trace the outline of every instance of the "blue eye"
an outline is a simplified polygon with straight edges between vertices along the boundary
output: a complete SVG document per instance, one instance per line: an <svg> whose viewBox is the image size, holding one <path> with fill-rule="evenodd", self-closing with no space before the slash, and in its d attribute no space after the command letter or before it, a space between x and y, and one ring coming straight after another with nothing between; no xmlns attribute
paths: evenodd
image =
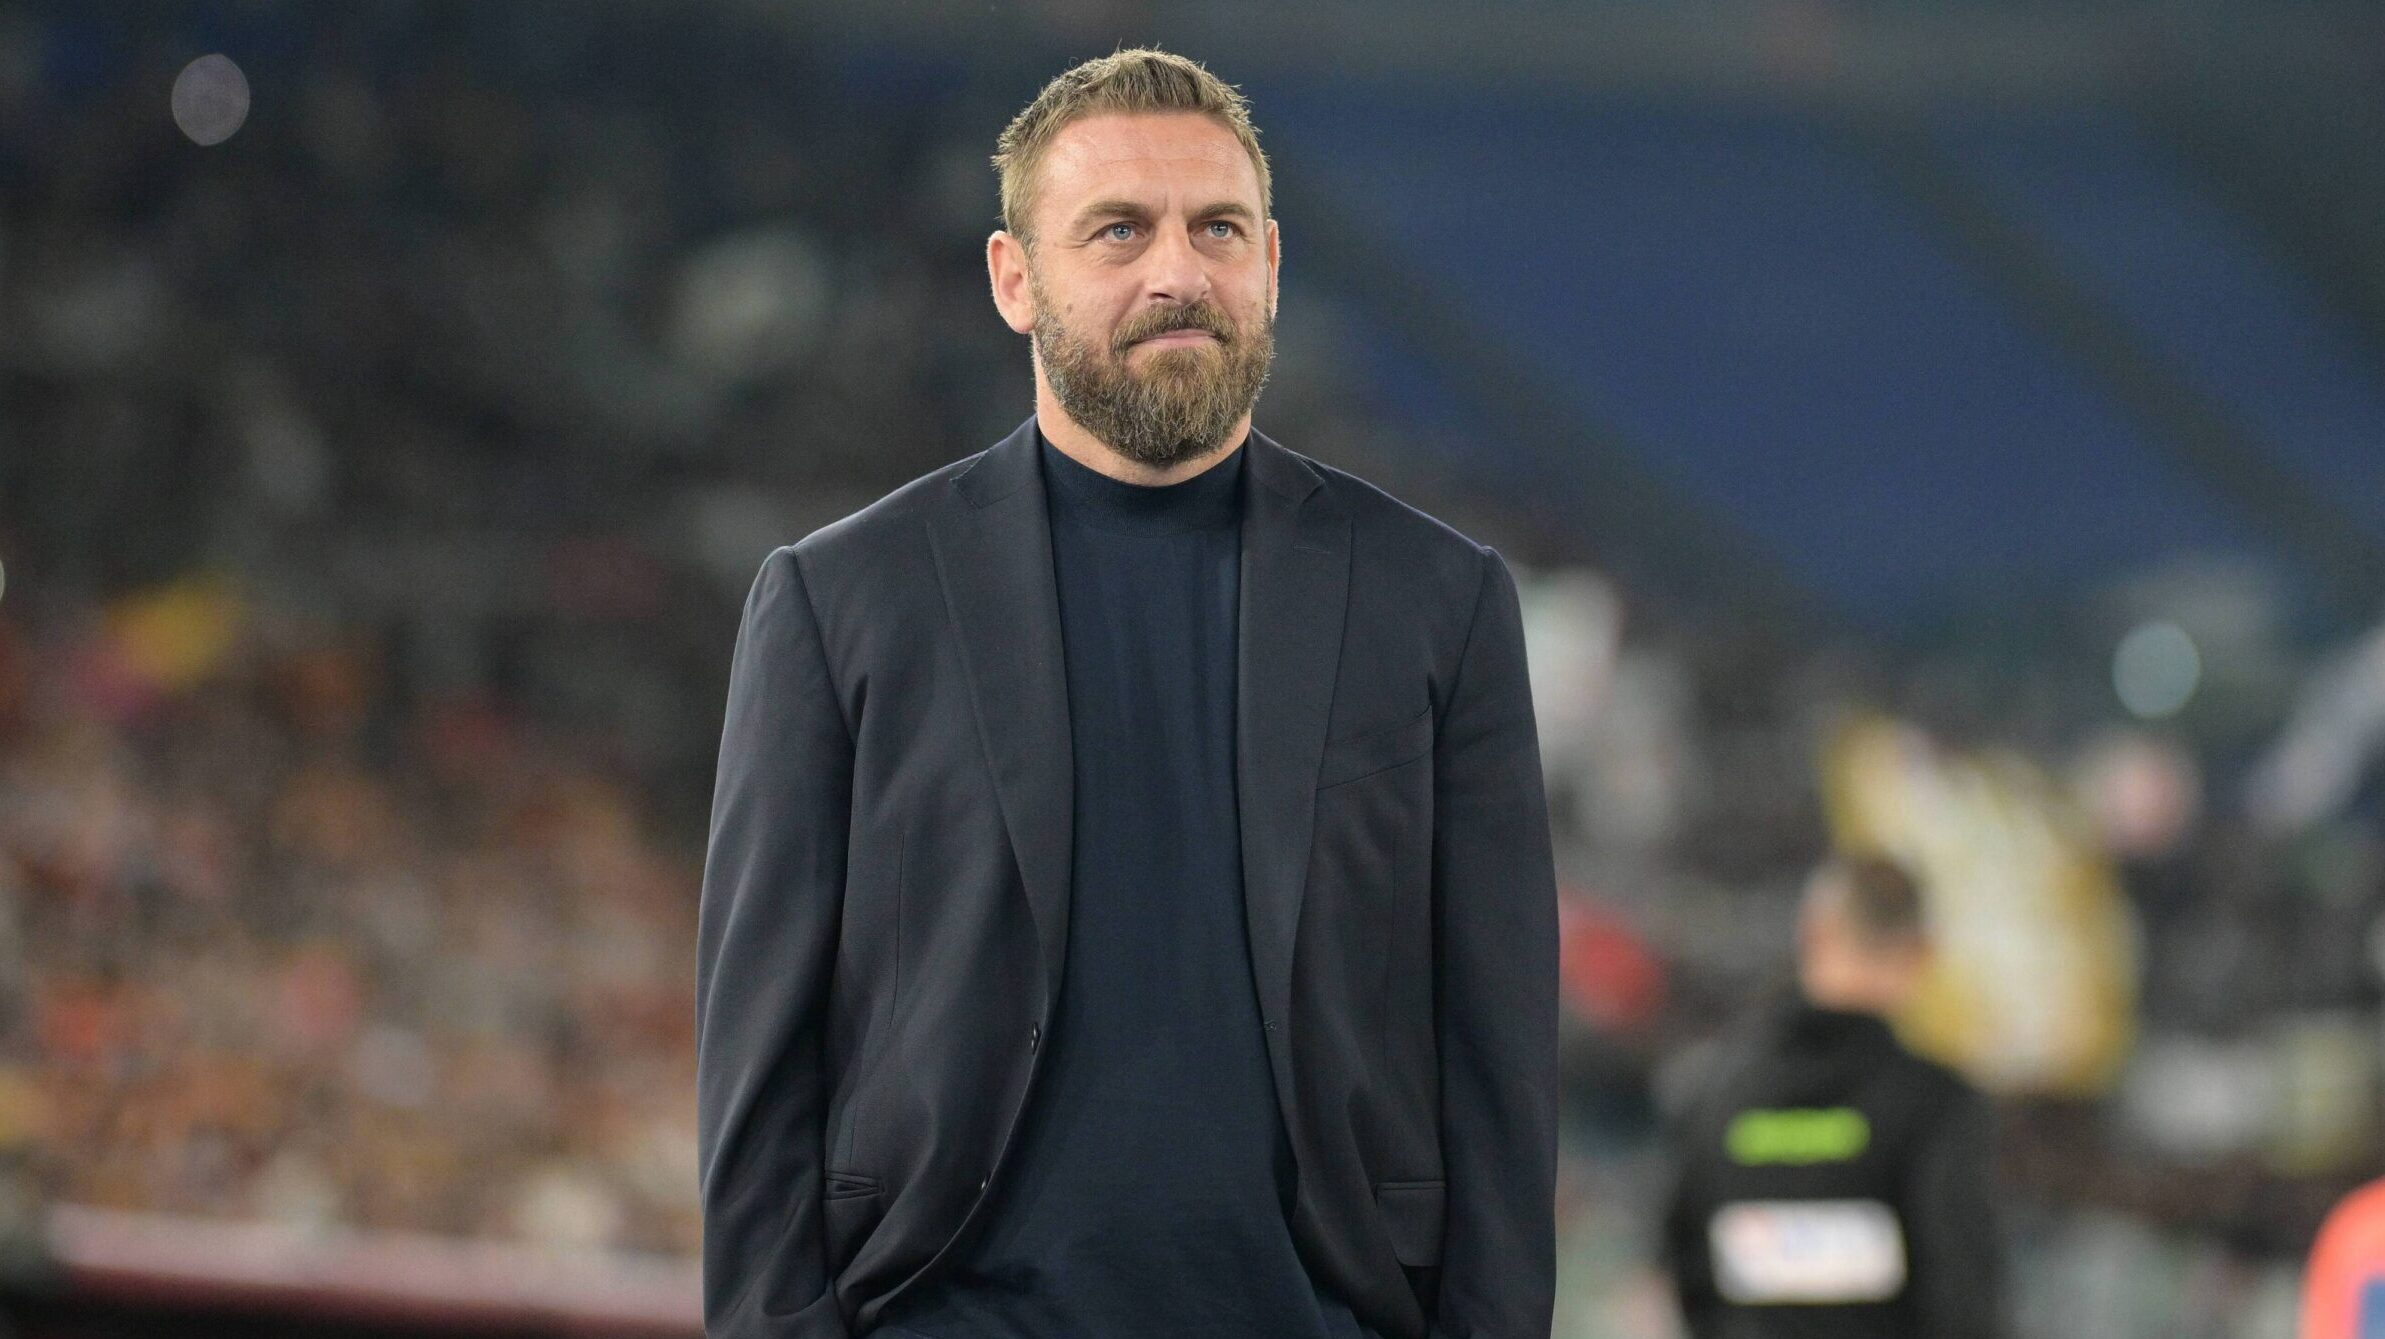
<svg viewBox="0 0 2385 1339"><path fill-rule="evenodd" d="M1223 239L1230 238L1238 234L1239 230L1234 224L1223 221L1213 221L1208 226L1213 235Z"/></svg>
<svg viewBox="0 0 2385 1339"><path fill-rule="evenodd" d="M1128 223L1121 222L1108 225L1104 231L1113 240L1122 241L1131 240L1135 226Z"/></svg>

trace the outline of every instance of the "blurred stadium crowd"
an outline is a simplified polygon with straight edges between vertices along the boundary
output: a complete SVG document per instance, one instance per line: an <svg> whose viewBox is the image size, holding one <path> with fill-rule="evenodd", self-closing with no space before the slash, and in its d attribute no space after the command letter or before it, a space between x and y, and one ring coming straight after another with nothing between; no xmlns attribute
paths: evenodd
<svg viewBox="0 0 2385 1339"><path fill-rule="evenodd" d="M993 67L956 87L899 59L815 54L723 13L613 5L599 22L556 24L542 6L165 6L135 25L59 0L30 0L0 28L0 1016L0 1148L46 1199L189 1214L409 1229L682 1254L696 1246L690 983L696 868L729 644L745 583L766 550L1002 433L1030 408L1023 350L988 310L979 249L994 212L987 143L1035 77ZM1525 593L1567 895L1569 1316L1603 1334L1665 1333L1645 1267L1655 1111L1670 1062L1779 982L1797 881L1832 837L1896 845L1941 878L1992 868L1956 941L1986 964L1931 1034L2004 1088L2030 1333L2232 1334L2275 1321L2324 1205L2378 1165L2376 920L2385 872L2375 793L2359 780L2380 697L2346 630L2283 626L2257 573L2182 567L2023 627L1973 628L1900 652L1683 607L1597 574L1582 543L1401 442L1421 430L1386 407L1331 287L1294 280L1260 424L1290 446L1357 469L1538 568ZM2179 609L2202 649L2200 714L2148 728L2114 706L2110 643L2147 608ZM226 146L202 152L175 134L163 93L190 51L240 50L260 111Z"/></svg>
<svg viewBox="0 0 2385 1339"><path fill-rule="evenodd" d="M99 1206L689 1251L696 1242L686 990L686 859L648 837L635 795L610 768L553 748L502 710L453 705L397 714L377 700L374 665L353 647L236 628L251 616L204 594L173 610L115 611L116 636L9 639L0 877L8 908L9 1062L0 1125L50 1197ZM186 685L154 678L154 656L191 655L193 638L221 647ZM125 618L172 621L171 630L124 631Z"/></svg>
<svg viewBox="0 0 2385 1339"><path fill-rule="evenodd" d="M977 250L992 192L981 145L942 140L888 112L904 90L847 88L873 71L829 68L698 17L613 13L566 51L520 13L353 6L260 10L242 32L134 28L71 5L46 5L0 25L6 416L0 431L0 527L12 582L0 610L0 885L11 930L0 1135L27 1152L45 1196L90 1204L689 1252L696 1245L691 1008L695 874L727 651L743 589L763 552L1004 431L1030 404L1019 348L988 312ZM258 117L220 158L199 156L139 89L168 83L183 40L238 45L260 96L301 110ZM1340 410L1277 413L1303 443L1360 432ZM1343 398L1287 368L1270 408Z"/></svg>

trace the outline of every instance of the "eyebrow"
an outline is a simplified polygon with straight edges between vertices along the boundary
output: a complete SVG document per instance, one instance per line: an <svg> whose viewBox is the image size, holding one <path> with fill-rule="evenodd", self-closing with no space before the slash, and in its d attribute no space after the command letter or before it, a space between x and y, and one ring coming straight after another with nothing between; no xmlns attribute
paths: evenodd
<svg viewBox="0 0 2385 1339"><path fill-rule="evenodd" d="M1122 199L1108 199L1095 202L1080 210L1073 221L1072 230L1081 229L1095 219L1113 218L1148 223L1153 213L1145 206L1134 201ZM1246 205L1236 201L1226 200L1212 203L1193 213L1192 217L1204 221L1223 218L1235 218L1247 223L1255 220L1255 213Z"/></svg>

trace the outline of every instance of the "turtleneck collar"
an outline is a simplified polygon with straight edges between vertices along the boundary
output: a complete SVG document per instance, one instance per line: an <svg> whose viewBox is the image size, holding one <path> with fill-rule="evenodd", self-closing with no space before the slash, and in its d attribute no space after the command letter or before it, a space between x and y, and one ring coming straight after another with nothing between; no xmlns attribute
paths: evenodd
<svg viewBox="0 0 2385 1339"><path fill-rule="evenodd" d="M1088 467L1061 452L1039 433L1038 438L1051 513L1055 518L1103 530L1150 534L1168 534L1236 525L1242 514L1242 479L1248 439L1204 472L1174 484L1151 486L1117 480Z"/></svg>

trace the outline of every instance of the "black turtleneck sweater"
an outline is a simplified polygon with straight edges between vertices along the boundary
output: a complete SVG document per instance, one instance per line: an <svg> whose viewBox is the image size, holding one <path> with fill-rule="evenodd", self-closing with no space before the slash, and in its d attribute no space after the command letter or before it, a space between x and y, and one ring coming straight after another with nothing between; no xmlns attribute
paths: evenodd
<svg viewBox="0 0 2385 1339"><path fill-rule="evenodd" d="M1236 661L1243 451L1181 484L1152 488L1110 480L1044 443L1043 454L1070 710L1075 787L1071 909L1061 992L1035 1093L982 1223L893 1321L888 1332L946 1339L1348 1339L1363 1334L1346 1308L1318 1291L1297 1255L1286 1220L1292 1173L1257 1006L1244 911L1235 776Z"/></svg>

